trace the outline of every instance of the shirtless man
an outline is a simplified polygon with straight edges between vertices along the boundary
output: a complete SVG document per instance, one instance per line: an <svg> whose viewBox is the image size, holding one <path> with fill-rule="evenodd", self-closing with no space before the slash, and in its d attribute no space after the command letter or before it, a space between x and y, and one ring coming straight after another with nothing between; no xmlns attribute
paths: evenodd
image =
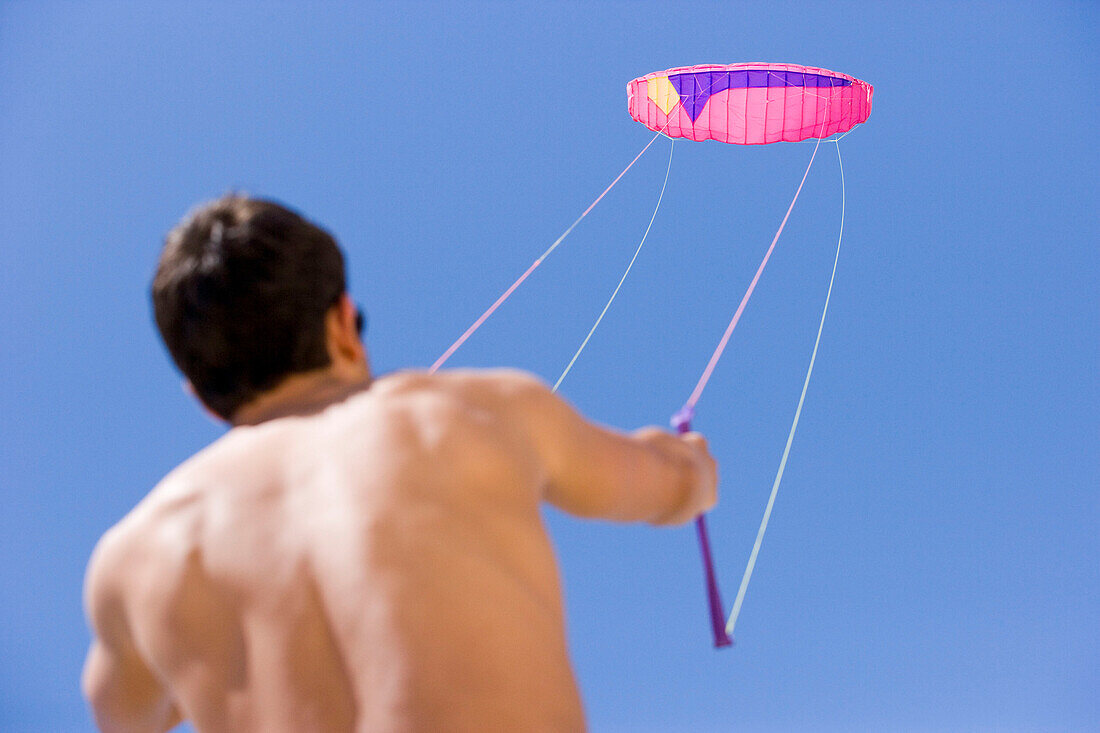
<svg viewBox="0 0 1100 733"><path fill-rule="evenodd" d="M82 682L100 728L111 731L165 731L187 718L200 731L581 731L586 724L567 652L558 568L538 510L543 500L580 517L679 524L714 505L716 494L715 466L700 435L675 436L652 427L625 435L588 422L531 376L515 371L406 372L373 381L357 327L358 313L345 292L343 257L330 235L278 204L232 195L198 209L169 234L152 288L156 321L169 350L203 405L232 425L227 434L173 471L98 543L87 572L86 605L94 635Z"/></svg>

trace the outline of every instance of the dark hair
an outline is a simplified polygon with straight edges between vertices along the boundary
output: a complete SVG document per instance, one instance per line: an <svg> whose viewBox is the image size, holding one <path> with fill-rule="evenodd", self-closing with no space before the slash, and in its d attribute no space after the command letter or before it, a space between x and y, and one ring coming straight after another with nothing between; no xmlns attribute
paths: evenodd
<svg viewBox="0 0 1100 733"><path fill-rule="evenodd" d="M325 315L345 291L344 257L332 236L295 212L271 201L233 194L200 206L188 214L167 236L152 285L152 297L156 324L174 360L208 408L227 420L243 405L292 374L329 366L324 323Z"/></svg>

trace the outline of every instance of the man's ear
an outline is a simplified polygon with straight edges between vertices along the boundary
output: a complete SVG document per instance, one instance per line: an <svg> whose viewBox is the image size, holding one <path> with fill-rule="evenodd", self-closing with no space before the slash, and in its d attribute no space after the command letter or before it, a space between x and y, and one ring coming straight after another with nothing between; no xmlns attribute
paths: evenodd
<svg viewBox="0 0 1100 733"><path fill-rule="evenodd" d="M202 399L196 391L193 385L188 379L183 379L183 388L185 392L197 401L203 413L214 422L223 428L228 421L215 413Z"/></svg>
<svg viewBox="0 0 1100 733"><path fill-rule="evenodd" d="M326 338L328 350L334 363L349 362L358 363L365 360L366 354L356 326L357 308L348 294L344 292L326 315Z"/></svg>

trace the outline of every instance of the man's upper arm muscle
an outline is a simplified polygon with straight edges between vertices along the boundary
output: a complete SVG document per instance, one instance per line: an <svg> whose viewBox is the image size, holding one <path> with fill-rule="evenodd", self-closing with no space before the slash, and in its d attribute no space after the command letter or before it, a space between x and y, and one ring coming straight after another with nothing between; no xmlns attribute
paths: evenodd
<svg viewBox="0 0 1100 733"><path fill-rule="evenodd" d="M546 500L566 511L580 516L623 521L644 521L660 524L687 521L714 504L716 478L713 465L700 436L689 438L695 445L664 431L649 427L628 435L590 423L534 378L516 373L508 375L512 397L509 402L527 431L549 473Z"/></svg>
<svg viewBox="0 0 1100 733"><path fill-rule="evenodd" d="M85 665L82 678L83 692L92 707L97 726L104 731L167 731L180 722L180 717L169 695L138 653L131 638L122 597L121 582L126 571L126 551L116 530L112 530L100 541L89 564L85 588L85 605L94 637Z"/></svg>

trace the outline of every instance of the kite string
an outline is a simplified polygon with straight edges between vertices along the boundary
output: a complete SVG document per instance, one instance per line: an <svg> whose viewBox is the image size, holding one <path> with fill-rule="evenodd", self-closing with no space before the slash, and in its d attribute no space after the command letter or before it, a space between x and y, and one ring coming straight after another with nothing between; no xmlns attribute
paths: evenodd
<svg viewBox="0 0 1100 733"><path fill-rule="evenodd" d="M429 374L436 372L499 307L527 278L564 240L573 230L617 183L625 174L661 135L662 131L657 133L612 182L584 211L528 268L434 363L429 369Z"/></svg>
<svg viewBox="0 0 1100 733"><path fill-rule="evenodd" d="M826 297L812 353L801 394L769 498L732 610L725 627L726 633L732 636L767 527L797 427L814 366L832 292L843 237L846 201L843 165L838 141L834 141L840 169L842 192L842 204L840 228L835 256Z"/></svg>
<svg viewBox="0 0 1100 733"><path fill-rule="evenodd" d="M769 248L739 306L688 401L683 406L672 418L671 423L680 433L689 432L696 404L726 346L733 331L774 249L802 189L821 142L818 136L813 153L794 196ZM733 640L730 632L722 622L723 610L709 539L705 516L700 513L695 522L703 566L707 600L715 647L719 648L733 645ZM827 128L828 106L822 124L822 132Z"/></svg>
<svg viewBox="0 0 1100 733"><path fill-rule="evenodd" d="M664 179L657 202L646 229L630 261L606 304L582 342L553 386L552 391L556 393L565 378L569 373L608 311L628 276L647 238L661 204L666 189L672 162L675 140L670 138L671 144L668 165Z"/></svg>
<svg viewBox="0 0 1100 733"><path fill-rule="evenodd" d="M687 402L672 418L672 424L681 434L690 430L695 406L702 393L736 326L776 245L803 187L821 142L819 138L794 196L778 229L766 253L724 334ZM733 642L728 627L723 626L722 617L724 613L709 538L705 515L696 516L695 523L703 566L707 600L715 648L730 646Z"/></svg>

